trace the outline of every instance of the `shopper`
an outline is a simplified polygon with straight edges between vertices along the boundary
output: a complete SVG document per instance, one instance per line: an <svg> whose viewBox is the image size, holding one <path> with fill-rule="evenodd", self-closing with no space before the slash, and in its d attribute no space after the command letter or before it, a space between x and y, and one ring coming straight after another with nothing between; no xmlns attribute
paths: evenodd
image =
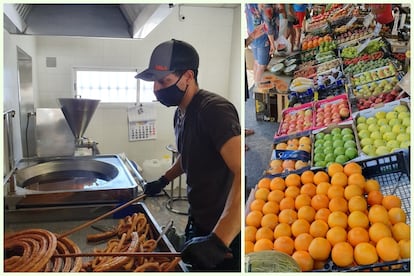
<svg viewBox="0 0 414 276"><path fill-rule="evenodd" d="M146 184L143 191L149 196L156 195L169 183L182 174L186 173L187 185L187 194L190 207L188 222L185 232L186 242L181 252L183 261L192 265L192 270L236 271L240 272L241 248L240 244L241 214L241 134L239 118L235 107L226 99L216 94L199 88L197 79L199 63L199 56L194 47L183 41L173 39L157 45L151 56L149 68L136 76L147 81L154 81L154 93L158 100L165 106L177 106L174 117L174 126L177 148L179 155L171 168L158 180Z"/></svg>
<svg viewBox="0 0 414 276"><path fill-rule="evenodd" d="M300 49L301 39L301 35L303 28L303 23L306 13L307 4L293 4L293 8L297 21L298 19L298 24L293 25L295 32L295 45L293 49L293 51L297 51Z"/></svg>
<svg viewBox="0 0 414 276"><path fill-rule="evenodd" d="M280 14L283 17L281 18L287 20L287 29L285 34L283 34L285 37L290 43L290 50L292 51L296 50L294 48L295 44L296 34L295 30L293 26L298 23L298 21L294 12L292 4L279 4L279 8Z"/></svg>
<svg viewBox="0 0 414 276"><path fill-rule="evenodd" d="M381 23L379 24L385 25L392 29L393 25L394 19L392 11L392 4L368 4L371 9L371 10L375 17L376 22Z"/></svg>

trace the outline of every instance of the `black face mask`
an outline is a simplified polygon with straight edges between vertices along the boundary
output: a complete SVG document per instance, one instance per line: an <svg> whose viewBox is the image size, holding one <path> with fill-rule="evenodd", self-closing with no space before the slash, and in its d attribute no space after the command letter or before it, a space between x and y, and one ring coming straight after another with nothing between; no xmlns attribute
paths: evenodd
<svg viewBox="0 0 414 276"><path fill-rule="evenodd" d="M159 101L164 105L168 107L173 106L178 106L181 102L185 94L188 87L188 84L186 87L184 91L178 88L177 84L180 80L182 76L182 74L179 79L172 85L166 88L161 89L155 92L155 95L158 100Z"/></svg>

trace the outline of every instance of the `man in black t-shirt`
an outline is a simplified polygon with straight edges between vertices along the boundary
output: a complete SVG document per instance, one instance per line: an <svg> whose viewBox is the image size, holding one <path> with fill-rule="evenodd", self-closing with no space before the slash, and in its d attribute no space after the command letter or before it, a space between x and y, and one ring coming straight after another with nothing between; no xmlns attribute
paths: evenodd
<svg viewBox="0 0 414 276"><path fill-rule="evenodd" d="M174 127L177 147L179 155L172 167L158 180L146 184L143 191L149 196L157 194L171 181L182 174L186 174L189 205L189 218L186 230L186 242L182 251L182 258L184 262L192 264L193 270L241 271L240 261L241 253L240 241L241 217L241 134L239 118L235 107L226 99L218 95L199 88L197 80L199 57L195 49L188 43L173 39L157 45L151 56L149 68L135 77L149 81L154 81L154 92L158 100L166 106L177 106L174 117Z"/></svg>

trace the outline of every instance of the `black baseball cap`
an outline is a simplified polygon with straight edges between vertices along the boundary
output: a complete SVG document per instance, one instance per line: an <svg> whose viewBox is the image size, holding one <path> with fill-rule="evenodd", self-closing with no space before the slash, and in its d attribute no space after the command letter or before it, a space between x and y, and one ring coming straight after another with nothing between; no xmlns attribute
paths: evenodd
<svg viewBox="0 0 414 276"><path fill-rule="evenodd" d="M186 42L178 40L172 39L171 40L161 43L153 50L150 61L149 68L136 75L135 77L147 81L155 81L161 79L171 73L178 70L198 70L199 62L199 57L195 48Z"/></svg>

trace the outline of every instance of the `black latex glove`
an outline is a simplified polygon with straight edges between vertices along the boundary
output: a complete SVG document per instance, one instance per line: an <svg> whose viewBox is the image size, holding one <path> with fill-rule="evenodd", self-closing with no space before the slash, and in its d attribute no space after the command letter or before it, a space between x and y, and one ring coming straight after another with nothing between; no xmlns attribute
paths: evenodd
<svg viewBox="0 0 414 276"><path fill-rule="evenodd" d="M206 270L215 268L217 264L221 263L226 258L231 255L231 251L214 233L210 233L208 236L195 237L185 243L184 248L181 253L182 260L186 263L190 264L196 269L202 269Z"/></svg>
<svg viewBox="0 0 414 276"><path fill-rule="evenodd" d="M161 192L162 189L169 183L168 179L163 176L161 176L158 180L147 183L144 186L144 194L146 194L148 196L153 196Z"/></svg>

